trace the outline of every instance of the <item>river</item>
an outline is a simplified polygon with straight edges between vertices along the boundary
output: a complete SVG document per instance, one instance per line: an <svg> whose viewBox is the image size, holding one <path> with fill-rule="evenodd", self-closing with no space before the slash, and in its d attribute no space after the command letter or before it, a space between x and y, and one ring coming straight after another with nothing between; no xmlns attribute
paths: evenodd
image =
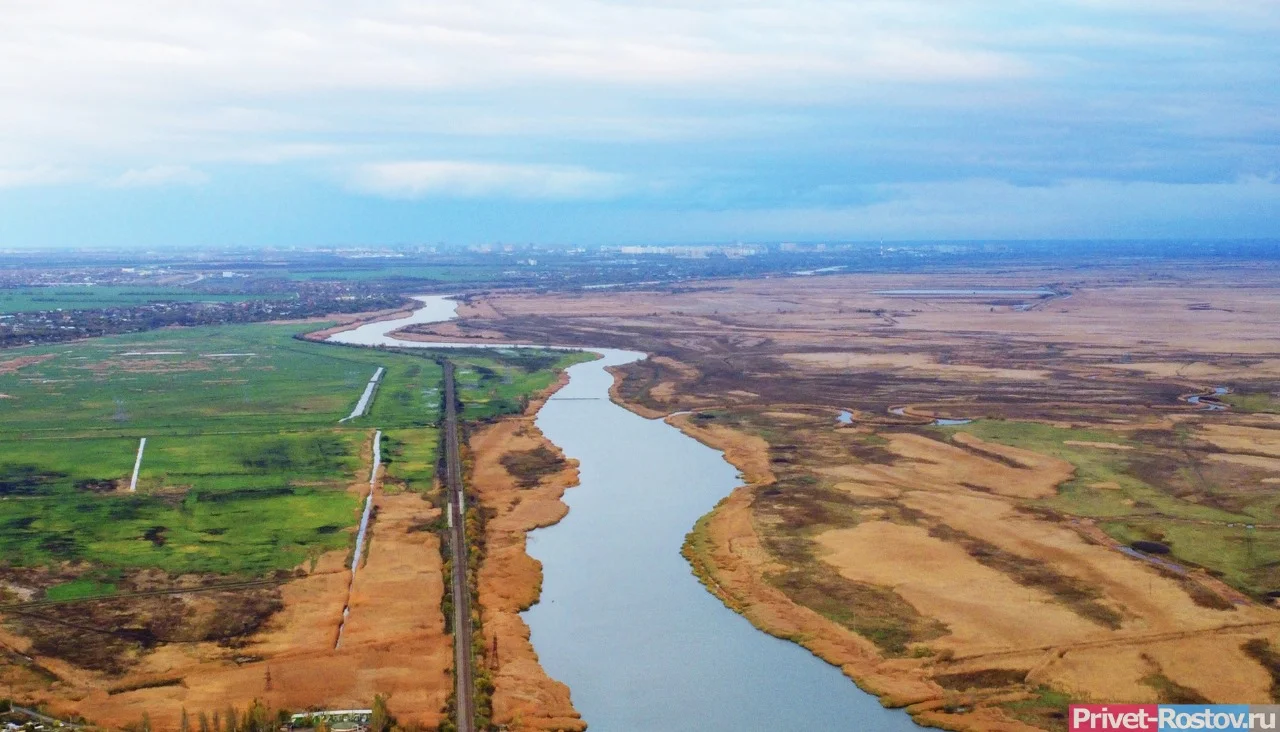
<svg viewBox="0 0 1280 732"><path fill-rule="evenodd" d="M918 729L904 712L883 709L876 698L859 690L838 670L797 645L761 633L704 589L678 551L693 523L742 482L738 472L721 455L660 420L647 420L611 402L608 392L614 378L604 368L641 359L645 354L614 349L593 349L603 358L568 368L569 381L537 414L536 423L546 436L580 464L580 485L564 495L571 512L560 524L529 534L528 551L544 565L541 601L525 613L534 646L547 673L570 686L573 701L593 732L710 732L807 729L893 732ZM456 304L443 297L419 297L425 306L408 317L364 325L329 338L352 346L459 347L394 339L386 334L410 324L437 322L455 317ZM516 344L485 344L509 348Z"/></svg>

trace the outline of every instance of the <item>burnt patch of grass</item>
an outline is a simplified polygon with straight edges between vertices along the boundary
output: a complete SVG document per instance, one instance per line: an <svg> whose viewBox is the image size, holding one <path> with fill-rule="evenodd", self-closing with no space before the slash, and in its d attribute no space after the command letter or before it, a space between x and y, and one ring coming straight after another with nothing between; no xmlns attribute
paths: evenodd
<svg viewBox="0 0 1280 732"><path fill-rule="evenodd" d="M662 410L667 406L651 396L651 390L664 381L674 380L677 376L666 367L652 359L643 360L615 368L622 377L617 384L617 392L625 402L634 403L653 410Z"/></svg>
<svg viewBox="0 0 1280 732"><path fill-rule="evenodd" d="M922 615L909 603L889 588L850 580L816 561L801 569L790 569L767 576L768 581L785 593L793 600L838 623L873 642L887 657L907 656L909 644L936 639L950 632L945 625Z"/></svg>
<svg viewBox="0 0 1280 732"><path fill-rule="evenodd" d="M68 476L64 473L42 469L39 465L19 464L5 464L0 466L0 497L21 497L41 495L49 492L57 482Z"/></svg>
<svg viewBox="0 0 1280 732"><path fill-rule="evenodd" d="M1177 580L1179 585L1183 589L1196 605L1209 609L1224 611L1233 611L1237 608L1232 603L1193 579L1162 570L1160 574Z"/></svg>
<svg viewBox="0 0 1280 732"><path fill-rule="evenodd" d="M1162 673L1157 672L1140 679L1141 683L1155 689L1159 697L1160 703L1169 704L1206 704L1212 701L1195 690L1178 684Z"/></svg>
<svg viewBox="0 0 1280 732"><path fill-rule="evenodd" d="M882 511L887 518L904 523L916 523L923 515L889 500L855 496L833 489L814 476L798 471L788 471L774 483L758 489L753 506L764 546L786 569L768 576L768 581L798 603L874 642L886 656L906 656L911 644L938 638L949 633L946 625L922 615L892 589L845 578L815 554L812 536L829 529L856 526L862 511L873 508Z"/></svg>
<svg viewBox="0 0 1280 732"><path fill-rule="evenodd" d="M966 444L949 439L948 444L964 451L979 458L1000 464L1013 469L1022 470L1026 470L1029 466L1008 456L993 450L983 448L982 446L973 444Z"/></svg>
<svg viewBox="0 0 1280 732"><path fill-rule="evenodd" d="M1256 661L1270 674L1272 681L1270 693L1273 702L1280 702L1280 654L1268 640L1261 638L1254 638L1244 643L1240 648L1244 653Z"/></svg>
<svg viewBox="0 0 1280 732"><path fill-rule="evenodd" d="M143 538L150 542L157 547L163 547L167 540L165 535L168 527L162 526L152 526L145 531Z"/></svg>
<svg viewBox="0 0 1280 732"><path fill-rule="evenodd" d="M1027 671L1016 669L982 669L978 670L937 675L930 679L945 689L956 691L965 691L973 689L995 689L1014 686L1019 686L1025 683Z"/></svg>
<svg viewBox="0 0 1280 732"><path fill-rule="evenodd" d="M847 453L860 462L866 464L891 465L902 458L884 447L887 442L884 438L874 435L869 435L864 438L852 441L846 447Z"/></svg>
<svg viewBox="0 0 1280 732"><path fill-rule="evenodd" d="M79 667L114 675L125 673L143 656L158 646L173 643L213 642L232 648L241 646L284 606L278 588L255 588L242 590L214 591L178 595L136 598L98 599L14 613L14 621L24 635L30 638L38 655L56 658Z"/></svg>
<svg viewBox="0 0 1280 732"><path fill-rule="evenodd" d="M94 479L85 479L74 483L77 490L98 494L115 492L118 488L118 482L114 480Z"/></svg>
<svg viewBox="0 0 1280 732"><path fill-rule="evenodd" d="M522 488L535 488L545 476L552 475L564 469L566 461L557 453L541 445L531 450L508 452L502 456L501 463L508 473L512 475Z"/></svg>
<svg viewBox="0 0 1280 732"><path fill-rule="evenodd" d="M291 472L316 472L323 473L340 471L343 466L343 459L347 454L347 445L339 436L328 433L316 433L294 438L271 438L243 445L239 460L243 467L254 473Z"/></svg>
<svg viewBox="0 0 1280 732"><path fill-rule="evenodd" d="M266 488L249 488L218 490L196 490L191 493L195 501L206 503L226 503L238 501L288 496L292 496L296 494L295 488L285 486Z"/></svg>
<svg viewBox="0 0 1280 732"><path fill-rule="evenodd" d="M114 675L122 674L136 662L136 657L147 644L135 628L112 631L89 626L74 619L64 619L68 613L51 610L40 614L17 613L16 623L26 637L31 638L34 655L56 658L82 668Z"/></svg>
<svg viewBox="0 0 1280 732"><path fill-rule="evenodd" d="M4 522L6 530L15 531L21 531L28 530L37 520L37 516L21 516Z"/></svg>
<svg viewBox="0 0 1280 732"><path fill-rule="evenodd" d="M165 678L145 680L123 685L119 685L111 687L107 690L108 696L148 689L170 687L184 685L184 679L180 677Z"/></svg>
<svg viewBox="0 0 1280 732"><path fill-rule="evenodd" d="M1124 471L1146 484L1168 495L1182 499L1194 498L1202 500L1213 495L1200 474L1186 462L1186 458L1174 458L1166 454L1156 454L1130 458L1124 462Z"/></svg>
<svg viewBox="0 0 1280 732"><path fill-rule="evenodd" d="M774 483L758 489L754 505L755 513L761 520L762 536L768 548L785 561L803 564L812 560L809 536L831 528L847 528L857 525L859 510L873 507L891 511L894 507L891 502L878 499L863 499L830 488L814 477L805 475L794 475L781 478ZM795 550L787 550L787 545L795 545Z"/></svg>
<svg viewBox="0 0 1280 732"><path fill-rule="evenodd" d="M1000 704L1001 708L1010 716L1035 727L1053 732L1065 732L1068 728L1068 709L1073 700L1070 696L1046 686L1036 688L1033 698Z"/></svg>
<svg viewBox="0 0 1280 732"><path fill-rule="evenodd" d="M80 547L74 537L65 535L49 535L41 539L38 546L40 550L50 555L61 558L69 558L78 553Z"/></svg>
<svg viewBox="0 0 1280 732"><path fill-rule="evenodd" d="M1101 602L1101 592L1075 578L1059 573L1046 563L1011 553L995 545L944 524L939 524L930 528L930 536L959 545L971 556L984 565L1005 574L1019 584L1044 591L1081 617L1109 629L1118 629L1124 618L1122 614Z"/></svg>

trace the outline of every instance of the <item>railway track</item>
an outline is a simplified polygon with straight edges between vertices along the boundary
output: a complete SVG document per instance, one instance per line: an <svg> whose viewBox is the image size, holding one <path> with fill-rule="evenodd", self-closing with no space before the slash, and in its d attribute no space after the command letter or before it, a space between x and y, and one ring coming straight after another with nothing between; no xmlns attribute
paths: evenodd
<svg viewBox="0 0 1280 732"><path fill-rule="evenodd" d="M465 498L461 472L454 363L445 360L444 365L445 435L445 485L448 497L448 521L452 560L453 627L454 631L457 728L459 732L475 732L475 719L471 615L470 606L470 590L467 579L468 553L465 532Z"/></svg>

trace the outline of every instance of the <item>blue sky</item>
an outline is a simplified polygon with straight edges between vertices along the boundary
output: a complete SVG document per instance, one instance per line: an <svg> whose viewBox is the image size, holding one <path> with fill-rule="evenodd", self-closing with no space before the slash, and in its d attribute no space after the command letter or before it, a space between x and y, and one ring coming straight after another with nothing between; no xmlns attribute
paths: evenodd
<svg viewBox="0 0 1280 732"><path fill-rule="evenodd" d="M468 2L223 0L217 4L152 0L5 0L0 35L0 247L366 244L446 241L632 242L789 239L1280 238L1280 4L1272 0L865 0L673 0L646 2L472 0Z"/></svg>

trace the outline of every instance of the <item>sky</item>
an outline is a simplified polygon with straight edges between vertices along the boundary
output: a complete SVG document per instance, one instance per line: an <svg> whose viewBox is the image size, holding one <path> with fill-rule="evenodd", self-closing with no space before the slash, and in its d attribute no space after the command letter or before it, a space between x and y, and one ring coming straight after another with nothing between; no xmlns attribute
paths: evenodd
<svg viewBox="0 0 1280 732"><path fill-rule="evenodd" d="M1224 239L1280 237L1280 0L653 0L469 0L463 3L396 0L0 0L0 247L324 246L495 242L591 243L892 239Z"/></svg>

